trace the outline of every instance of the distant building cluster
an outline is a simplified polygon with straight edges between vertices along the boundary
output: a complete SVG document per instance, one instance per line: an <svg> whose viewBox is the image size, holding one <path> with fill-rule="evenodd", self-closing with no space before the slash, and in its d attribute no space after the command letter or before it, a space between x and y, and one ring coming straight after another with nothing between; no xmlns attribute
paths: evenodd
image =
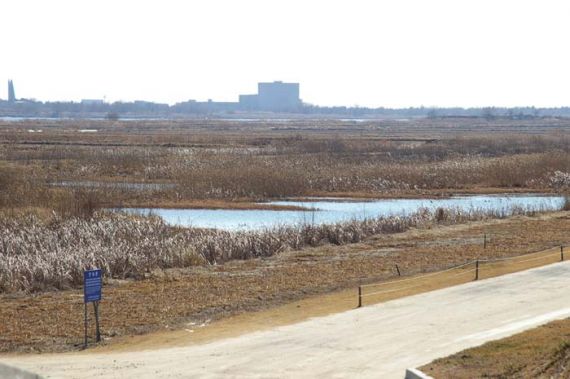
<svg viewBox="0 0 570 379"><path fill-rule="evenodd" d="M250 111L277 112L286 112L290 113L299 112L302 107L302 102L299 96L300 92L300 87L299 83L285 83L281 81L258 83L258 93L250 95L239 95L239 102L218 102L210 100L203 102L191 100L173 105L174 109L199 113L220 112ZM169 105L143 101L134 101L132 110L139 111L147 109L154 111L158 108L168 108ZM87 109L96 110L103 107L108 103L101 99L82 99L80 103L83 109ZM8 80L8 103L14 103L17 101L15 94L13 80Z"/></svg>
<svg viewBox="0 0 570 379"><path fill-rule="evenodd" d="M8 80L8 100L0 99L0 117L11 117L64 118L68 117L116 120L124 118L166 118L205 117L239 118L248 117L274 117L270 114L286 114L316 117L331 117L364 119L389 118L419 118L424 117L431 118L460 117L493 119L498 118L519 119L534 119L542 117L570 117L570 107L546 108L525 107L507 108L488 107L484 108L460 108L414 107L397 109L387 108L372 108L339 106L325 107L303 103L300 98L300 83L286 83L279 81L258 83L258 94L241 94L238 102L195 101L191 100L172 105L139 100L131 102L118 101L110 103L102 99L84 99L79 102L67 101L44 102L23 98L16 98L13 80Z"/></svg>
<svg viewBox="0 0 570 379"><path fill-rule="evenodd" d="M238 111L253 112L268 112L291 113L299 112L302 108L302 102L300 98L300 87L299 83L286 83L279 81L258 83L258 94L244 94L239 96L239 102L218 102L210 100L204 102L200 102L193 100L176 104L172 107L182 111L200 113L209 112L234 112Z"/></svg>
<svg viewBox="0 0 570 379"><path fill-rule="evenodd" d="M102 105L104 104L104 100L100 99L82 99L81 102L81 104L90 106L93 105Z"/></svg>

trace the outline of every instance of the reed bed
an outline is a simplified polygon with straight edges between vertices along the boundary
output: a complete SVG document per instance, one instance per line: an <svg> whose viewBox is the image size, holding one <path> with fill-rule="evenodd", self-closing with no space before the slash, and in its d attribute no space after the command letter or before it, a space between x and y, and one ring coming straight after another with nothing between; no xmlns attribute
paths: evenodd
<svg viewBox="0 0 570 379"><path fill-rule="evenodd" d="M209 264L220 264L233 259L246 259L271 256L287 250L327 244L339 245L359 242L368 236L387 233L399 233L414 227L420 228L439 223L449 224L528 213L525 209L513 209L494 212L472 210L467 212L451 209L440 209L431 212L425 209L406 217L388 217L346 222L329 225L314 225L306 224L259 231L235 232L214 230L171 228L158 217L139 217L113 213L97 213L91 218L61 218L57 216L47 221L32 215L17 217L0 217L0 294L20 291L33 292L71 288L81 286L83 270L97 267L103 269L106 278L123 279L142 279L156 269L180 268Z"/></svg>
<svg viewBox="0 0 570 379"><path fill-rule="evenodd" d="M570 185L570 140L567 121L554 119L531 123L506 121L462 120L421 120L409 125L390 121L358 125L329 121L304 121L268 124L210 121L112 123L80 121L3 123L0 131L0 292L33 291L80 286L83 268L103 267L107 278L142 278L152 270L206 264L220 264L229 260L271 256L283 251L328 243L341 244L358 242L370 235L401 232L411 227L422 227L435 223L457 223L487 217L505 217L508 212L424 211L406 218L386 218L329 225L304 225L254 232L232 232L171 228L158 219L101 213L99 209L136 203L155 206L162 201L169 203L217 200L263 200L283 197L358 192L379 196L421 193L427 190L450 190L495 187L568 192ZM56 214L52 217L20 216L20 210L31 208ZM101 129L95 134L76 133L81 128ZM27 133L30 128L46 129L41 133Z"/></svg>
<svg viewBox="0 0 570 379"><path fill-rule="evenodd" d="M393 140L357 135L348 127L346 133L334 135L325 131L275 133L267 131L256 135L238 134L231 130L202 132L198 137L187 132L169 135L166 130L159 134L111 133L89 136L68 131L47 131L40 135L24 133L0 133L0 142L3 138L10 143L0 144L0 208L33 206L55 209L71 216L88 213L81 210L87 199L104 207L119 207L123 204L157 206L159 202L171 203L200 200L260 200L296 196L310 196L315 194L358 193L375 196L423 193L427 191L447 191L486 188L525 188L532 191L554 190L567 191L570 186L570 139L566 133L531 136L526 135L452 136L443 139ZM146 133L148 125L140 125L140 131ZM65 187L53 184L66 183Z"/></svg>

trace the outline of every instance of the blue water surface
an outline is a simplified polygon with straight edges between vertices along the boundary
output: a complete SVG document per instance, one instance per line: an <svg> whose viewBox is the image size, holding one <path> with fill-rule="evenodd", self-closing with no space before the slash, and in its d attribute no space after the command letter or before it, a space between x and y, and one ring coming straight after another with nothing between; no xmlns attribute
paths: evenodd
<svg viewBox="0 0 570 379"><path fill-rule="evenodd" d="M359 220L384 216L403 216L413 214L423 207L433 210L441 207L459 209L465 211L482 210L510 214L514 208L537 211L558 210L562 208L565 200L563 196L517 195L481 195L479 196L462 196L440 199L382 199L367 201L357 200L323 199L304 201L274 201L267 204L297 206L307 208L312 210L299 211L295 210L230 210L142 208L122 209L127 212L146 215L151 214L159 216L171 225L187 227L212 228L227 230L258 230L287 225L312 224L328 224L352 220Z"/></svg>

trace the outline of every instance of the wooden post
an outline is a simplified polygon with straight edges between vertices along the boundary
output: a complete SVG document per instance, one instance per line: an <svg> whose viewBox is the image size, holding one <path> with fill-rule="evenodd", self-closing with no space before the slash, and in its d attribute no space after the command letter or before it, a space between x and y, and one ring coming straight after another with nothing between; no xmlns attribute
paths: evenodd
<svg viewBox="0 0 570 379"><path fill-rule="evenodd" d="M99 307L99 301L94 301L93 304L95 313L96 331L96 342L100 342L101 340L100 328L99 323L99 311L98 313Z"/></svg>
<svg viewBox="0 0 570 379"><path fill-rule="evenodd" d="M395 265L398 275L399 276L401 276L401 274L398 264Z"/></svg>
<svg viewBox="0 0 570 379"><path fill-rule="evenodd" d="M86 350L87 346L87 331L88 327L87 312L87 303L84 303L84 347Z"/></svg>
<svg viewBox="0 0 570 379"><path fill-rule="evenodd" d="M476 260L476 267L475 280L478 280L479 278L479 260Z"/></svg>
<svg viewBox="0 0 570 379"><path fill-rule="evenodd" d="M362 307L362 288L359 284L358 291L358 308Z"/></svg>
<svg viewBox="0 0 570 379"><path fill-rule="evenodd" d="M564 261L564 246L560 246L561 261Z"/></svg>

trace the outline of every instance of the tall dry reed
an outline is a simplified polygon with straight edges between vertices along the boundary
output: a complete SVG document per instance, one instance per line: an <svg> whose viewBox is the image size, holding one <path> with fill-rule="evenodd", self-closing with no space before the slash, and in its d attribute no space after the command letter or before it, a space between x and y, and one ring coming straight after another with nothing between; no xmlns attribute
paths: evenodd
<svg viewBox="0 0 570 379"><path fill-rule="evenodd" d="M505 217L514 213L526 213L523 209L502 210L497 212L471 210L467 212L453 209L444 209L433 212L425 209L406 217L389 217L345 222L327 225L314 225L308 224L275 228L270 230L233 232L217 230L185 229L169 227L161 219L154 217L137 217L120 214L96 214L90 218L56 218L50 221L42 221L37 216L16 217L0 216L0 292L37 291L81 286L83 270L97 267L103 269L107 278L130 278L139 279L156 269L180 268L203 264L220 264L233 259L247 259L272 256L286 250L329 244L339 245L359 242L371 235L402 232L412 227L423 227L437 223L459 223L493 217Z"/></svg>

